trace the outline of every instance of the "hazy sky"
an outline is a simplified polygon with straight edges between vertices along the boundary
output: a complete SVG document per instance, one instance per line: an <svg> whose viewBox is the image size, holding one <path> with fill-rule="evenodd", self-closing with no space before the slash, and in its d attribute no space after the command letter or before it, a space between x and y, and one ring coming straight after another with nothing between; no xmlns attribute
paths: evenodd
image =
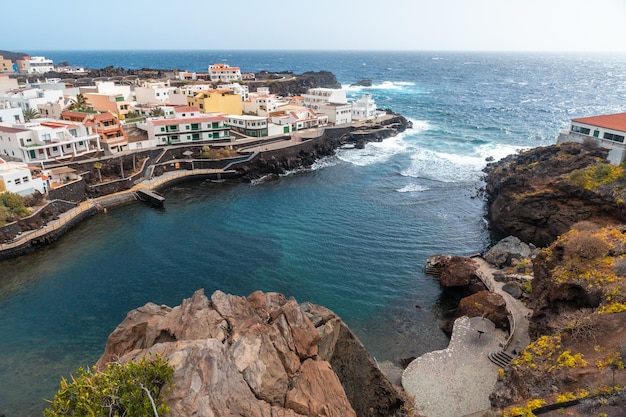
<svg viewBox="0 0 626 417"><path fill-rule="evenodd" d="M31 50L172 49L223 49L384 50L491 51L626 52L626 0L319 0L312 1L282 0L241 0L237 2L206 0L110 0L103 2L70 0L42 1L0 0L0 49L27 53Z"/></svg>

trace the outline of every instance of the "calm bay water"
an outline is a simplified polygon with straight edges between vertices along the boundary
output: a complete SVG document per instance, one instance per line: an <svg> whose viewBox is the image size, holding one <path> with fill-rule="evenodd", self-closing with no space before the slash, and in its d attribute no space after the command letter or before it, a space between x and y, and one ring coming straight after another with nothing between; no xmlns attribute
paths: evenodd
<svg viewBox="0 0 626 417"><path fill-rule="evenodd" d="M436 282L422 274L425 259L434 253L469 254L485 250L490 240L483 218L485 202L477 196L486 157L498 159L523 148L553 144L559 131L574 117L626 111L626 56L604 56L359 52L256 52L159 51L144 52L28 51L32 54L95 68L111 65L128 68L175 68L202 72L211 63L226 62L247 71L331 70L354 99L364 92L372 94L379 107L399 111L414 122L414 129L380 143L368 144L364 150L342 149L335 156L321 160L314 167L252 184L193 182L166 190L166 209L158 210L139 204L121 206L87 220L54 244L35 254L0 263L0 412L10 416L38 415L55 392L60 376L94 363L102 353L109 333L122 321L128 311L149 302L174 306L201 287L208 294L217 290L244 296L256 290L274 291L327 306L341 316L359 336L378 361L393 361L447 346L447 340L438 327L440 291ZM348 87L350 83L366 78L374 80L371 88Z"/></svg>

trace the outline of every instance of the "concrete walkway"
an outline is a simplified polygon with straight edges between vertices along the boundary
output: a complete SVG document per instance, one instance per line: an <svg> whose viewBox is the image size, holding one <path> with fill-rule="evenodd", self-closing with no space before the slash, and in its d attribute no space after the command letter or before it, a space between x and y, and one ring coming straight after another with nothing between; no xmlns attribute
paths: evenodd
<svg viewBox="0 0 626 417"><path fill-rule="evenodd" d="M497 282L493 279L494 268L480 257L472 257L477 264L479 277L490 290L501 295L505 299L511 322L511 333L507 339L505 332L496 329L479 335L476 329L476 318L461 317L455 321L450 343L447 349L428 353L414 360L404 371L402 377L402 385L406 392L415 397L416 410L427 417L460 417L470 415L490 408L489 396L493 390L498 376L498 367L488 357L489 353L505 350L510 352L517 348L518 352L530 343L528 332L528 318L532 312L521 303L502 290L503 283Z"/></svg>

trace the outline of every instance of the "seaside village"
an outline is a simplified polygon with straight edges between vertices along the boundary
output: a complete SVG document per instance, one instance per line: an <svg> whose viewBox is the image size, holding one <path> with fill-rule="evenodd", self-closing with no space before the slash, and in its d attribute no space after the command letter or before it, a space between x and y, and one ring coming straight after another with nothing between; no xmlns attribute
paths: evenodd
<svg viewBox="0 0 626 417"><path fill-rule="evenodd" d="M52 72L75 75L88 74L85 68L73 66L55 66L52 60L39 56L25 57L15 62L0 57L0 192L8 191L25 196L37 190L45 195L49 190L76 179L77 173L72 168L61 166L80 160L127 154L143 150L180 144L236 143L247 139L291 135L294 141L303 130L377 120L385 114L376 108L375 100L367 93L352 103L348 101L345 92L340 89L312 88L300 96L281 97L262 87L250 92L246 82L255 80L255 73L241 73L240 68L221 63L210 65L206 73L180 71L172 72L172 77L162 80L141 80L137 77L105 77L89 80L89 85L82 86L62 79L36 79L36 75ZM36 82L18 83L19 74L35 76ZM279 82L294 76L290 74L274 75L272 81Z"/></svg>

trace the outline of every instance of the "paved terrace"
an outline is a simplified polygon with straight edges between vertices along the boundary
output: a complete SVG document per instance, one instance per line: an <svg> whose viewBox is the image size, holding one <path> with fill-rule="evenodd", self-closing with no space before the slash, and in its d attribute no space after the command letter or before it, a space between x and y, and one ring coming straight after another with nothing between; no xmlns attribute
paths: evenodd
<svg viewBox="0 0 626 417"><path fill-rule="evenodd" d="M502 290L503 283L497 282L493 279L494 268L480 257L472 257L478 268L478 274L480 278L490 290L503 296L511 317L511 333L508 339L503 331L496 329L479 334L475 327L476 319L461 317L455 321L450 344L446 349L428 353L414 360L404 371L402 377L402 384L407 393L415 397L417 411L427 417L457 417L468 416L490 408L489 396L492 392L498 376L498 366L490 361L487 354L498 351L524 348L531 342L528 333L528 318L532 311Z"/></svg>

